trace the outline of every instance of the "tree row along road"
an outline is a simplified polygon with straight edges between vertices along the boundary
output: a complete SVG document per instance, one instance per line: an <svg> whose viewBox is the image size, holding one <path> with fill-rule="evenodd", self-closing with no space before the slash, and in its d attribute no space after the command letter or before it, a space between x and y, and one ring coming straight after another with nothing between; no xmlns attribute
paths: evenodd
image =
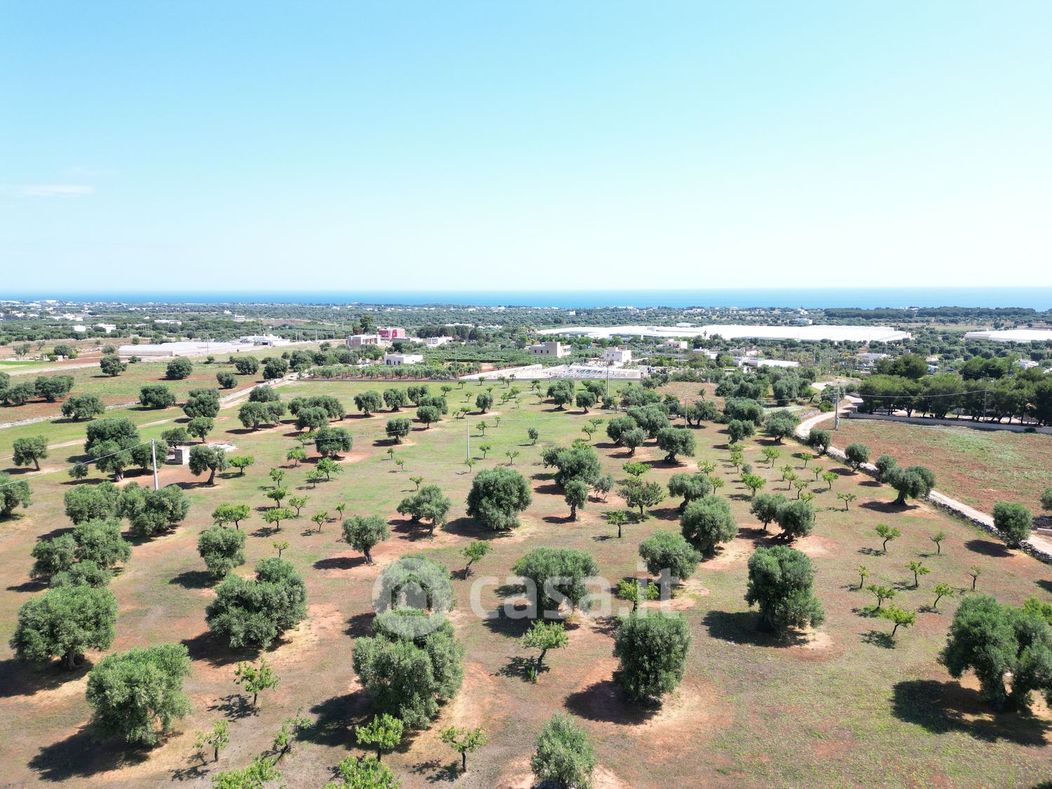
<svg viewBox="0 0 1052 789"><path fill-rule="evenodd" d="M938 491L933 489L926 498L938 505L954 512L968 520L982 524L990 530L994 530L994 522L992 516ZM833 411L817 414L802 421L796 430L796 437L805 443L812 428L835 417ZM1032 533L1026 542L1038 552L1052 556L1052 539L1040 534ZM845 396L846 405L842 406L839 411L841 417L861 403L860 398ZM846 459L842 449L830 446L827 453L840 460ZM874 475L876 468L867 462L860 467L867 472Z"/></svg>

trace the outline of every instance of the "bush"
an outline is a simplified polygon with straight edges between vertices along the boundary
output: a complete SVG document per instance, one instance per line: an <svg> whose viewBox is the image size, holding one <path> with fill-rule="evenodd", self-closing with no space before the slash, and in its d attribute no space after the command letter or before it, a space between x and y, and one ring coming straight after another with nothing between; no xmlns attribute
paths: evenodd
<svg viewBox="0 0 1052 789"><path fill-rule="evenodd" d="M536 750L531 760L531 770L540 781L549 781L560 787L590 787L596 761L591 744L584 730L565 715L555 714L545 725L538 739Z"/></svg>
<svg viewBox="0 0 1052 789"><path fill-rule="evenodd" d="M857 471L863 464L868 462L870 457L870 450L866 445L859 443L851 443L845 449L845 456L852 468Z"/></svg>
<svg viewBox="0 0 1052 789"><path fill-rule="evenodd" d="M1033 520L1031 513L1022 505L1017 503L997 502L993 509L994 526L1003 537L1008 545L1012 547L1019 547L1029 536L1032 528Z"/></svg>
<svg viewBox="0 0 1052 789"><path fill-rule="evenodd" d="M183 357L179 357L170 361L166 367L166 377L170 380L179 380L186 379L192 373L193 365L189 359Z"/></svg>
<svg viewBox="0 0 1052 789"><path fill-rule="evenodd" d="M245 563L244 547L245 543L245 534L239 530L228 528L224 526L213 526L201 532L198 538L198 550L211 576L215 579L220 579L226 576L230 570Z"/></svg>

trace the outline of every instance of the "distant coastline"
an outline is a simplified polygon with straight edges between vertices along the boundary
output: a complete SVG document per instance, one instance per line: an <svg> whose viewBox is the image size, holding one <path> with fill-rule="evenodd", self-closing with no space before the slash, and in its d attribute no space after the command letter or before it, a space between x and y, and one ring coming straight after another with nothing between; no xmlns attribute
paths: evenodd
<svg viewBox="0 0 1052 789"><path fill-rule="evenodd" d="M345 290L289 292L264 291L168 292L29 292L0 294L3 299L33 300L100 301L133 303L242 304L353 304L418 306L433 305L533 307L539 308L658 307L685 308L689 307L815 309L823 308L996 307L1028 308L1043 311L1052 309L1052 287L993 287L983 288L952 287L948 288L791 288L678 290L510 291L489 290L413 291Z"/></svg>

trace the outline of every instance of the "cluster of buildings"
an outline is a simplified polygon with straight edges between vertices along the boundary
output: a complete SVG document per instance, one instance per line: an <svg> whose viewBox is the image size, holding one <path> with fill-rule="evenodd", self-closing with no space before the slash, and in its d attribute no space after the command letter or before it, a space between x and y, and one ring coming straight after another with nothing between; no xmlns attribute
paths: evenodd
<svg viewBox="0 0 1052 789"><path fill-rule="evenodd" d="M345 342L348 348L374 347L387 348L397 341L409 339L405 329L401 327L379 327L375 333L350 335ZM424 359L422 354L406 352L392 351L384 354L383 363L387 366L398 366L418 364L423 363ZM417 338L413 342L419 342L430 348L435 348L452 342L455 338L446 336Z"/></svg>
<svg viewBox="0 0 1052 789"><path fill-rule="evenodd" d="M118 349L118 354L124 357L137 356L143 358L158 358L223 354L233 354L255 350L261 347L277 347L290 345L291 341L285 338L273 335L247 335L232 341L191 340L161 343L122 344Z"/></svg>

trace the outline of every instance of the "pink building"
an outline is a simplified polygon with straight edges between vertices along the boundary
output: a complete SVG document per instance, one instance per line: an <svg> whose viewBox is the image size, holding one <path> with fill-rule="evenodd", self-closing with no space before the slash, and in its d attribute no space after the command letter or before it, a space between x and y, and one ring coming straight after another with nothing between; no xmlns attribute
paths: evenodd
<svg viewBox="0 0 1052 789"><path fill-rule="evenodd" d="M407 335L404 328L400 327L381 327L377 329L379 337L383 340L391 341L399 339L405 339Z"/></svg>

